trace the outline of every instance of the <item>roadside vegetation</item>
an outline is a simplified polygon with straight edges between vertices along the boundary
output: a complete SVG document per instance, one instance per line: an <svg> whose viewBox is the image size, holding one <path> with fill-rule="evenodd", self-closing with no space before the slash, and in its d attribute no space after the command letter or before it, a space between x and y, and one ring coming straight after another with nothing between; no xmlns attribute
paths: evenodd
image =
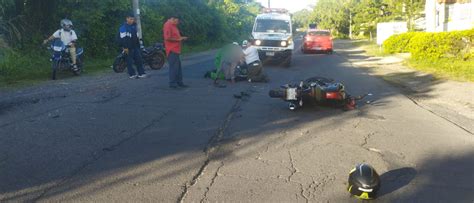
<svg viewBox="0 0 474 203"><path fill-rule="evenodd" d="M0 86L27 83L33 81L48 80L50 71L49 54L44 46L41 46L42 41L59 28L59 21L64 18L68 18L73 21L75 30L79 36L79 46L85 47L85 73L89 74L103 71L110 69L111 62L118 52L118 48L115 41L119 26L123 23L125 14L132 12L131 0L112 0L90 1L64 0L26 0L22 1L10 0L0 0ZM180 15L182 19L181 29L184 35L189 36L190 40L185 43L183 50L186 53L201 51L221 46L224 43L228 43L242 39L249 36L255 17L261 9L261 5L251 0L228 0L224 1L210 0L198 0L194 1L182 0L143 0L141 6L142 21L145 46L157 42L162 42L162 26L168 16L174 14Z"/></svg>
<svg viewBox="0 0 474 203"><path fill-rule="evenodd" d="M392 54L405 53L411 53L411 58L407 60L407 65L413 68L426 72L432 73L438 77L446 78L463 81L474 81L474 30L434 33L429 33L417 31L415 20L420 17L424 8L425 0L401 0L397 1L389 0L318 0L313 11L304 10L295 14L295 21L297 21L299 26L306 26L311 23L317 24L320 29L330 29L335 37L358 39L352 43L366 51L368 55L375 56L387 56ZM407 23L410 32L393 36L384 42L383 47L381 47L375 43L377 22L403 21Z"/></svg>
<svg viewBox="0 0 474 203"><path fill-rule="evenodd" d="M384 52L388 54L401 53L411 53L411 59L407 61L410 66L423 71L433 73L438 76L464 81L474 81L474 49L473 45L474 39L474 29L470 30L434 33L418 32L411 32L393 36L386 40L383 45Z"/></svg>
<svg viewBox="0 0 474 203"><path fill-rule="evenodd" d="M416 30L414 20L420 16L420 12L424 9L425 0L341 0L318 0L313 10L303 10L294 14L295 25L304 28L311 23L317 24L318 28L323 29L331 30L334 37L343 38L348 38L352 34L352 38L375 38L377 23L391 21L406 21L410 30Z"/></svg>

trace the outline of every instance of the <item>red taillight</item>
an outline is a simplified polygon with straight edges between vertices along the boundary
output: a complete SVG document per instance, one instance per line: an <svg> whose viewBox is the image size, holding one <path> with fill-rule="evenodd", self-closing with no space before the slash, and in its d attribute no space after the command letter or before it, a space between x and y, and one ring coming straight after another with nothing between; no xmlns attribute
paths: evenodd
<svg viewBox="0 0 474 203"><path fill-rule="evenodd" d="M338 92L327 92L326 95L326 99L341 100L343 99L342 94Z"/></svg>

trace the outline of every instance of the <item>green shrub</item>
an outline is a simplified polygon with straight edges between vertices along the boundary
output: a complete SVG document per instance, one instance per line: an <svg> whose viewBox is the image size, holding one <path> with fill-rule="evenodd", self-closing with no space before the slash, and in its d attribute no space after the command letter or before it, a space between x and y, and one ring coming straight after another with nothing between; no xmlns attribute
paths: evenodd
<svg viewBox="0 0 474 203"><path fill-rule="evenodd" d="M443 58L454 58L467 60L471 56L470 49L474 40L474 30L469 30L465 31L454 31L450 32L430 33L417 33L410 41L408 48L409 52L411 53L413 58L417 59L432 60L434 61Z"/></svg>
<svg viewBox="0 0 474 203"><path fill-rule="evenodd" d="M409 44L412 38L418 34L418 32L407 32L409 33L397 34L399 35L394 35L387 39L383 44L383 48L385 53L389 54L400 53L405 53L409 52L408 47Z"/></svg>

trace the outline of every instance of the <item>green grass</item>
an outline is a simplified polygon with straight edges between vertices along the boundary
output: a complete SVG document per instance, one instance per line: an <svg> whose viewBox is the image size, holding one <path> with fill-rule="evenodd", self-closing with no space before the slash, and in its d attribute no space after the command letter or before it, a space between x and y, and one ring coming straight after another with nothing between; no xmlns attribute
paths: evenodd
<svg viewBox="0 0 474 203"><path fill-rule="evenodd" d="M5 51L0 52L0 88L14 88L34 85L38 83L50 80L51 74L51 63L49 60L49 54L45 52L38 53L22 54L11 50ZM91 75L100 74L105 72L109 72L114 59L114 55L101 58L94 58L85 54L84 65L85 70L81 75ZM215 42L206 44L189 46L190 45L183 45L183 55L201 52L222 47L224 43ZM66 79L74 77L71 72L66 71L58 74L59 79Z"/></svg>
<svg viewBox="0 0 474 203"><path fill-rule="evenodd" d="M444 78L449 79L460 81L467 81L474 82L474 60L472 59L466 61L458 59L441 59L434 62L433 61L409 59L407 62L408 65L413 68L421 71L431 73L440 78Z"/></svg>
<svg viewBox="0 0 474 203"><path fill-rule="evenodd" d="M382 48L375 42L367 40L360 40L358 41L353 41L353 45L362 49L366 52L367 55L372 56L388 56L389 54L384 53Z"/></svg>
<svg viewBox="0 0 474 203"><path fill-rule="evenodd" d="M51 72L51 63L49 60L49 55L45 53L25 55L10 51L5 54L0 62L0 88L12 88L32 85L44 81L50 80ZM84 62L85 68L83 75L87 75L100 73L109 70L112 63L113 57L109 57L105 58L97 58L95 59L85 58ZM69 78L73 77L72 73L66 71L58 74L60 78Z"/></svg>
<svg viewBox="0 0 474 203"><path fill-rule="evenodd" d="M465 60L450 58L439 59L435 61L425 60L418 60L411 58L406 61L406 65L411 68L428 73L434 74L437 78L441 78L454 80L461 81L467 81L474 82L474 59L463 61ZM372 56L377 56L381 57L386 56L390 56L391 54L384 53L376 43L365 40L361 40L359 41L354 41L353 45L361 48L366 51L367 55Z"/></svg>

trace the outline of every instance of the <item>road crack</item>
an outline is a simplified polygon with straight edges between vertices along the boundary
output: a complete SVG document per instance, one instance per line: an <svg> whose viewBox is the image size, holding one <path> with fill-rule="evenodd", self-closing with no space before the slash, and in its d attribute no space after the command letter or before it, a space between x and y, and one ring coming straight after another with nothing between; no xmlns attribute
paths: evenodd
<svg viewBox="0 0 474 203"><path fill-rule="evenodd" d="M210 162L215 159L214 155L215 155L219 148L222 140L228 127L229 127L236 114L241 107L242 102L247 100L247 97L250 97L251 89L246 90L248 91L242 92L241 91L241 95L245 95L245 97L237 98L234 104L229 112L226 117L224 121L218 129L215 135L211 137L203 151L204 151L206 158L203 164L193 178L187 183L183 187L183 191L177 201L178 202L184 202L189 191L191 187L193 187L199 180L209 165ZM207 190L205 195L209 192ZM203 199L206 197L204 196ZM213 182L210 183L213 184ZM210 186L207 187L210 188Z"/></svg>
<svg viewBox="0 0 474 203"><path fill-rule="evenodd" d="M291 150L288 150L288 152L290 160L290 168L291 166L290 170L291 174L289 176L287 180L287 182L292 182L292 178L295 174L299 172L295 165L295 163L292 155Z"/></svg>
<svg viewBox="0 0 474 203"><path fill-rule="evenodd" d="M101 152L93 152L91 156L92 157L90 160L86 161L80 166L74 170L73 170L71 174L58 181L58 183L48 188L47 188L41 192L38 197L34 198L32 202L36 202L45 197L48 192L63 185L76 176L85 169L89 166L93 164L97 161L103 157L108 153L115 150L116 149L120 146L129 141L137 137L145 131L157 124L171 112L171 110L168 110L159 117L153 120L147 125L142 128L129 136L121 140L115 144L109 146L101 149ZM105 149L111 149L109 150L103 150Z"/></svg>
<svg viewBox="0 0 474 203"><path fill-rule="evenodd" d="M370 133L365 136L364 135L364 139L363 142L360 146L368 151L370 151L370 148L367 147L368 141L374 134L375 136L375 132L372 132Z"/></svg>
<svg viewBox="0 0 474 203"><path fill-rule="evenodd" d="M206 188L206 192L205 192L203 197L200 202L202 203L205 202L206 199L211 187L214 185L216 178L220 175L219 173L221 169L224 165L224 163L222 162L220 162L220 166L217 169L213 177L212 177L210 185Z"/></svg>

